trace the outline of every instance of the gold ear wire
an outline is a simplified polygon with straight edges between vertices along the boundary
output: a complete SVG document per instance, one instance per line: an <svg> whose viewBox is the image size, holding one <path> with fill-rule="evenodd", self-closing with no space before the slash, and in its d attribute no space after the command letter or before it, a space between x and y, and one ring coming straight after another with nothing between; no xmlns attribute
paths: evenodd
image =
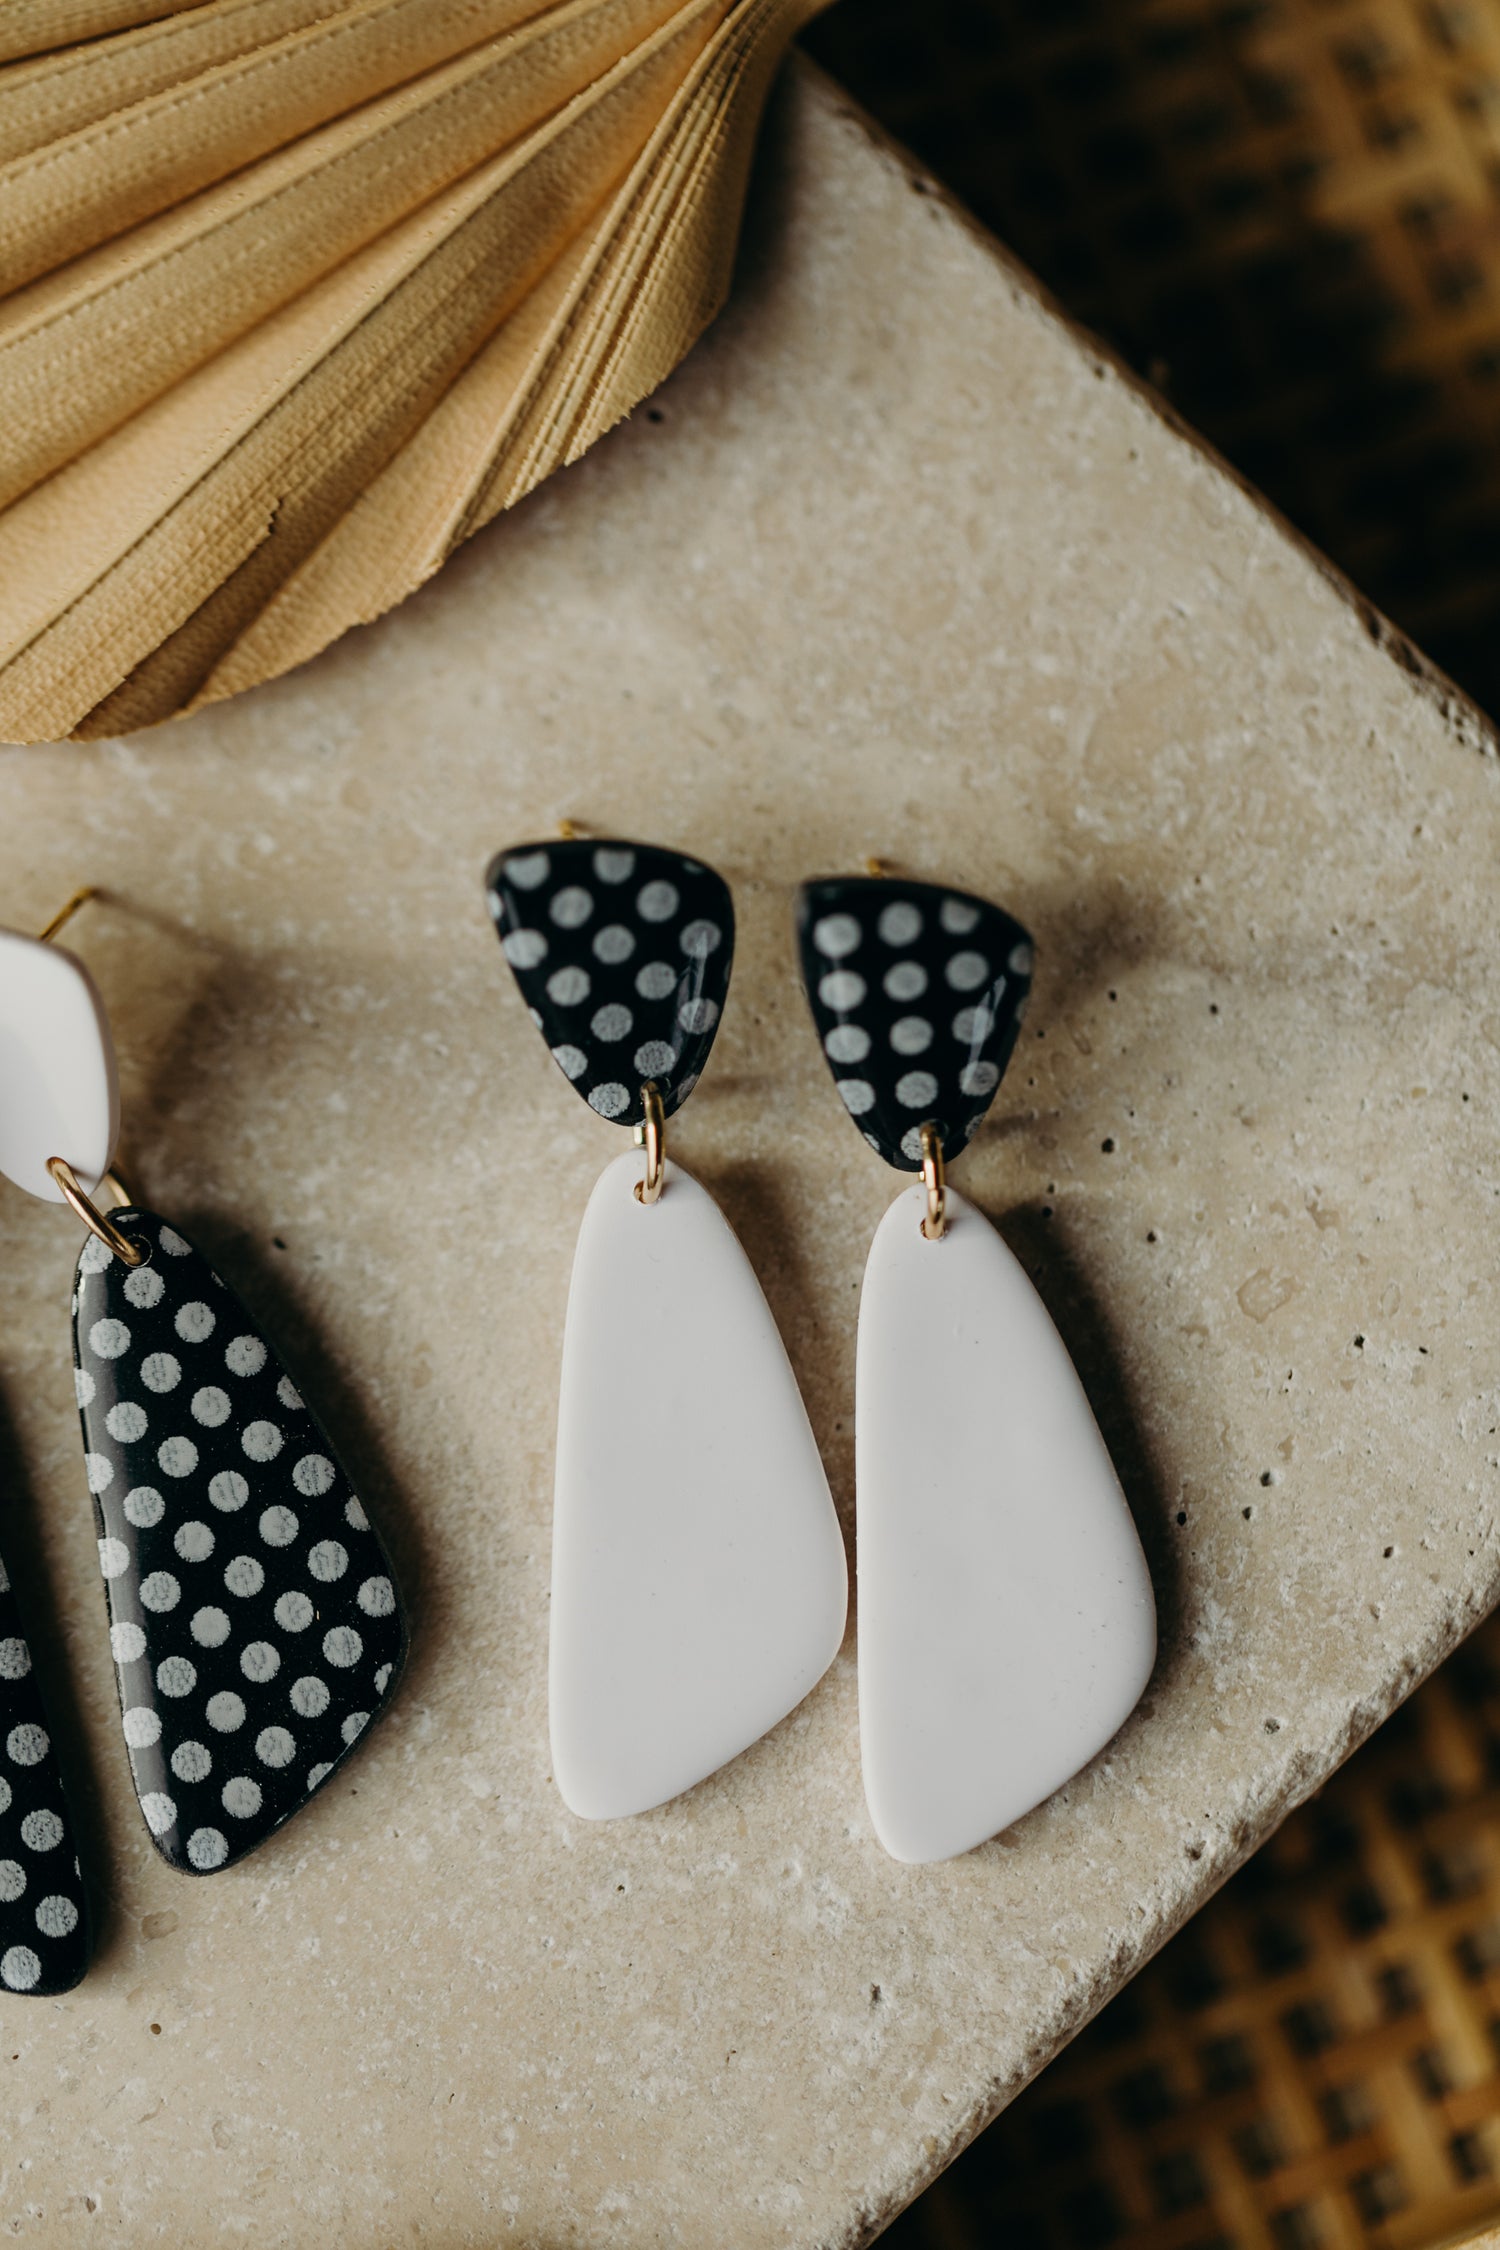
<svg viewBox="0 0 1500 2250"><path fill-rule="evenodd" d="M58 933L87 902L99 898L102 894L99 886L88 884L77 889L67 901L38 934L38 942L47 942L53 939Z"/></svg>
<svg viewBox="0 0 1500 2250"><path fill-rule="evenodd" d="M564 817L557 822L558 831L560 840L567 841L579 840L581 832L578 824L572 818Z"/></svg>
<svg viewBox="0 0 1500 2250"><path fill-rule="evenodd" d="M867 857L864 864L866 872L870 877L880 879L888 877L892 871L890 863L884 858L872 855Z"/></svg>

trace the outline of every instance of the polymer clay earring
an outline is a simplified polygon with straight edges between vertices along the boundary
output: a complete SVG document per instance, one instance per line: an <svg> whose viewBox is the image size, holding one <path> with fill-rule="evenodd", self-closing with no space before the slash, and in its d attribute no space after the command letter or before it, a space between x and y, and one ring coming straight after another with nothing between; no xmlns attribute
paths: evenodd
<svg viewBox="0 0 1500 2250"><path fill-rule="evenodd" d="M709 1054L727 994L734 935L731 895L717 872L674 851L623 841L574 838L502 851L487 869L486 890L506 958L559 1069L599 1117L636 1132L646 1156L627 1152L606 1166L587 1205L575 1255L563 1346L556 1463L548 1700L554 1775L569 1809L595 1820L640 1813L689 1789L757 1740L809 1694L840 1648L848 1583L841 1534L805 1409L770 1310L743 1250L708 1191L664 1153L665 1124L692 1092Z"/></svg>
<svg viewBox="0 0 1500 2250"><path fill-rule="evenodd" d="M406 1654L407 1632L387 1557L330 1441L260 1327L180 1230L129 1199L111 1172L119 1124L117 1073L104 1005L83 963L50 940L91 891L80 892L38 939L0 929L0 1036L9 1066L0 1093L0 1171L36 1197L70 1205L89 1231L77 1264L73 1302L74 1372L131 1776L155 1847L177 1869L200 1875L233 1865L295 1813L331 1777L390 1698Z"/></svg>
<svg viewBox="0 0 1500 2250"><path fill-rule="evenodd" d="M15 1593L0 1559L0 1991L50 1996L71 1990L85 1974L90 1950L85 1897L66 1799Z"/></svg>
<svg viewBox="0 0 1500 2250"><path fill-rule="evenodd" d="M877 876L810 881L799 892L796 913L802 970L819 1036L842 1102L872 1149L896 1170L922 1176L891 1205L869 1251L860 1304L856 1372L856 1489L861 1753L873 1827L887 1851L907 1863L944 1860L984 1842L1051 1794L1112 1738L1141 1695L1154 1662L1156 1612L1136 1529L1078 1375L1033 1285L990 1222L947 1183L946 1168L983 1122L1015 1043L1031 987L1032 943L1021 925L984 899L928 884Z"/></svg>

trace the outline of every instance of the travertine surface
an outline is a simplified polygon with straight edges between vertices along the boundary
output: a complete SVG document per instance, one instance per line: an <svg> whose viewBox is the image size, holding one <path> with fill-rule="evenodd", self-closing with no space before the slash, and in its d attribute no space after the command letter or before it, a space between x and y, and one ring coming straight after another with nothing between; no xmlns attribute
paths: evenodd
<svg viewBox="0 0 1500 2250"><path fill-rule="evenodd" d="M119 894L75 928L113 1006L127 1071L128 1165L149 1200L195 1233L288 1341L391 1538L414 1598L416 1654L400 1701L342 1783L243 1868L202 1883L155 1859L128 1791L66 1361L72 1221L9 1192L0 1201L4 1520L78 1788L103 1930L93 1975L63 2002L0 2001L0 2226L31 2242L493 2245L835 2245L871 2235L1494 1600L1500 1371L1500 1001L1493 990L1500 795L1483 731L1379 647L1347 597L821 86L799 79L774 118L737 301L658 405L474 544L415 602L298 675L183 725L114 745L8 754L0 772L0 900L7 920L33 927L84 877ZM1021 1053L959 1180L1031 1263L1085 1372L1141 1520L1164 1626L1157 1678L1114 1747L1045 1809L959 1863L911 1871L874 1846L858 1783L853 1643L798 1715L718 1779L653 1817L593 1828L567 1816L548 1777L544 1697L552 1407L571 1238L592 1178L620 1144L562 1086L509 986L481 905L487 852L566 816L700 851L736 884L742 945L720 1047L673 1145L723 1199L769 1287L847 1513L854 1316L863 1254L894 1185L837 1110L794 980L787 905L796 878L879 855L998 896L1038 933L1039 983Z"/></svg>

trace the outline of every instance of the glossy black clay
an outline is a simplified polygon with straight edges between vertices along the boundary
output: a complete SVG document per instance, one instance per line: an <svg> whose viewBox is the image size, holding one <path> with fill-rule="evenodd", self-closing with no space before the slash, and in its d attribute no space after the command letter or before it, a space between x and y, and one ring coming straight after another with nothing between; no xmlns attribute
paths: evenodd
<svg viewBox="0 0 1500 2250"><path fill-rule="evenodd" d="M60 1774L15 1597L0 1560L0 1996L23 1993L45 1996L70 1991L82 1978L88 1963L89 1941L83 1885Z"/></svg>
<svg viewBox="0 0 1500 2250"><path fill-rule="evenodd" d="M727 994L734 940L734 912L727 887L716 871L670 850L618 840L575 839L514 847L497 855L486 872L486 891L501 943L534 1020L560 1069L597 1114L629 1127L643 1120L643 1086L653 1081L668 1117L688 1098L706 1062Z"/></svg>
<svg viewBox="0 0 1500 2250"><path fill-rule="evenodd" d="M175 1868L201 1875L235 1863L289 1818L331 1776L390 1698L406 1654L407 1632L386 1555L325 1434L260 1330L201 1255L157 1215L129 1208L114 1214L115 1225L148 1248L148 1262L131 1269L91 1237L79 1257L74 1304L75 1369L125 1733L136 1792L157 1848Z"/></svg>
<svg viewBox="0 0 1500 2250"><path fill-rule="evenodd" d="M796 915L802 970L815 1024L841 1100L871 1147L898 1170L921 1170L921 1125L936 1124L946 1159L956 1157L985 1118L1017 1038L1031 984L1032 944L1024 927L987 900L939 886L885 877L839 877L808 882L798 893Z"/></svg>

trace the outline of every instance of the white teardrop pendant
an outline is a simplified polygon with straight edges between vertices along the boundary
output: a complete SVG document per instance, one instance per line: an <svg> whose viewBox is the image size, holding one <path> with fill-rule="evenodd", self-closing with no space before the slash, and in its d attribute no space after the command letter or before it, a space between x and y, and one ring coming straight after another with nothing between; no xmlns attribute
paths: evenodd
<svg viewBox="0 0 1500 2250"><path fill-rule="evenodd" d="M1032 1283L987 1218L948 1187L946 1233L934 1242L921 1233L926 1191L917 1185L890 1206L871 1247L860 1306L857 1363L857 1524L860 1725L866 1796L879 1841L899 1861L942 1861L984 1842L1051 1794L1110 1740L1141 1696L1155 1659L1155 1612L1150 1579L1131 1515L1076 1371Z"/></svg>
<svg viewBox="0 0 1500 2250"><path fill-rule="evenodd" d="M599 1820L642 1812L689 1789L757 1740L806 1696L839 1651L847 1608L847 1573L841 1533L803 1402L767 1303L742 1248L710 1194L678 1166L667 1164L661 1199L647 1207L635 1195L642 1160L626 1153L601 1175L586 1210L575 1257L564 1341L557 1452L550 1659L550 1721L555 1780L574 1813Z"/></svg>

